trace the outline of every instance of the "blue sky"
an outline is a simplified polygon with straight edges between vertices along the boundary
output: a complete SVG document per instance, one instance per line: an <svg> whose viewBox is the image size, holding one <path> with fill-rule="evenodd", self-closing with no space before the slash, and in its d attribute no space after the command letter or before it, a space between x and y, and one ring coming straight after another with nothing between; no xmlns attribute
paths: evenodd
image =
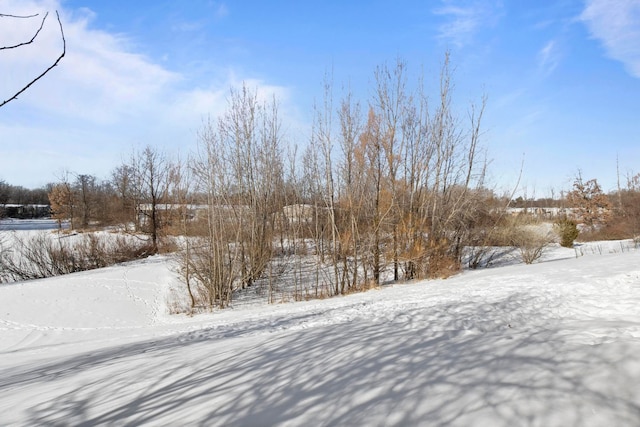
<svg viewBox="0 0 640 427"><path fill-rule="evenodd" d="M337 93L347 83L364 104L370 95L375 66L401 58L407 62L412 80L423 74L429 91L435 95L436 79L445 50L451 51L456 87L454 98L461 111L484 94L488 95L483 141L489 153L491 182L499 190L511 188L525 159L520 193L538 197L568 189L578 169L585 178L597 178L607 191L616 187L616 158L622 175L640 172L640 0L562 0L550 2L533 0L351 1L164 1L0 0L0 13L22 14L60 11L67 41L67 55L58 67L17 100L0 109L0 178L14 185L37 187L56 180L65 170L108 178L111 170L125 159L133 148L151 144L185 157L194 147L202 120L224 111L229 88L245 82L263 95L275 94L280 101L287 142L303 146L308 138L314 101L321 97L323 76L332 71ZM0 97L4 98L59 54L60 42L54 19L49 20L36 44L15 52L0 51ZM31 31L29 24L1 18L0 41L19 39Z"/></svg>

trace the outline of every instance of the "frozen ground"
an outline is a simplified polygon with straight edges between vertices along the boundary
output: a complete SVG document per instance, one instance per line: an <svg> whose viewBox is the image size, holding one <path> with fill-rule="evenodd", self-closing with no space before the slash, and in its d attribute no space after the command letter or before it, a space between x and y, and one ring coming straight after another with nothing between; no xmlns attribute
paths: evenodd
<svg viewBox="0 0 640 427"><path fill-rule="evenodd" d="M166 258L154 257L140 262L56 278L0 286L0 425L218 425L222 426L307 425L550 426L640 426L640 252L617 242L583 245L577 259L575 250L555 248L537 265L510 265L465 273L445 280L417 282L345 297L279 305L247 305L226 311L192 317L167 315L166 297L177 282Z"/></svg>

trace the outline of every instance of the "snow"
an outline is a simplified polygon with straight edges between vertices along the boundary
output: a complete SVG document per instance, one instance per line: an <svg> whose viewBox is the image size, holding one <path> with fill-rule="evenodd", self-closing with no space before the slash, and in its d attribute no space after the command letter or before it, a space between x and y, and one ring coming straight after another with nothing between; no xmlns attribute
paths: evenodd
<svg viewBox="0 0 640 427"><path fill-rule="evenodd" d="M170 294L179 286L169 257L157 256L143 261L60 277L0 286L0 425L213 425L236 426L269 425L321 425L586 426L638 426L640 422L640 254L630 242L582 244L578 250L553 247L538 264L513 264L466 272L448 279L399 284L345 297L294 303L241 305L228 310L194 316L170 315Z"/></svg>

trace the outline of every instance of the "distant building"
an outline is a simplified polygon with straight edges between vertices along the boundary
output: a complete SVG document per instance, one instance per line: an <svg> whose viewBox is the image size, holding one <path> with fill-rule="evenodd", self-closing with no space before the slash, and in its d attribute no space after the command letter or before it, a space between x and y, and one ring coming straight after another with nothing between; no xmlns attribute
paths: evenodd
<svg viewBox="0 0 640 427"><path fill-rule="evenodd" d="M296 204L292 205L288 205L283 207L283 212L284 216L289 223L312 223L315 218L316 214L316 208L314 205L306 204Z"/></svg>
<svg viewBox="0 0 640 427"><path fill-rule="evenodd" d="M551 219L566 215L567 217L572 218L576 217L575 209L571 208L549 207L528 207L526 208L507 208L507 212L511 215L515 216L520 215L529 215L538 218L544 218Z"/></svg>
<svg viewBox="0 0 640 427"><path fill-rule="evenodd" d="M207 210L207 205L185 204L177 204L159 203L155 205L156 214L161 221L165 223L170 223L177 218L184 218L191 220L204 216L203 212ZM141 224L145 224L150 216L152 211L153 205L148 203L144 203L137 206L138 218Z"/></svg>
<svg viewBox="0 0 640 427"><path fill-rule="evenodd" d="M45 218L49 218L51 214L51 210L49 205L33 204L0 204L0 218L28 219Z"/></svg>

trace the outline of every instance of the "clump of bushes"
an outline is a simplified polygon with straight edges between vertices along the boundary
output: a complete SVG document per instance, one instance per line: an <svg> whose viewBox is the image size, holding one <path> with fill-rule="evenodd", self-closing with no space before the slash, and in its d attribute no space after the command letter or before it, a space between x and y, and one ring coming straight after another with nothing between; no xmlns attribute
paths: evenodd
<svg viewBox="0 0 640 427"><path fill-rule="evenodd" d="M545 223L528 215L519 215L517 216L505 216L491 228L485 230L481 233L468 250L468 266L473 269L490 265L495 261L510 253L515 249L522 261L528 265L540 260L554 240Z"/></svg>
<svg viewBox="0 0 640 427"><path fill-rule="evenodd" d="M129 238L125 236L100 236L91 233L78 236L52 235L48 233L41 233L29 238L22 238L15 236L10 250L4 250L0 256L0 282L10 282L43 278L100 268L123 262L144 258L153 253L153 247L149 241Z"/></svg>
<svg viewBox="0 0 640 427"><path fill-rule="evenodd" d="M576 222L564 216L560 218L554 223L554 227L560 239L560 243L562 247L572 248L575 240L578 237L579 233Z"/></svg>
<svg viewBox="0 0 640 427"><path fill-rule="evenodd" d="M527 264L531 264L539 260L543 256L552 240L551 236L548 234L532 228L524 226L525 227L516 227L510 232L511 245L517 249L523 262Z"/></svg>

